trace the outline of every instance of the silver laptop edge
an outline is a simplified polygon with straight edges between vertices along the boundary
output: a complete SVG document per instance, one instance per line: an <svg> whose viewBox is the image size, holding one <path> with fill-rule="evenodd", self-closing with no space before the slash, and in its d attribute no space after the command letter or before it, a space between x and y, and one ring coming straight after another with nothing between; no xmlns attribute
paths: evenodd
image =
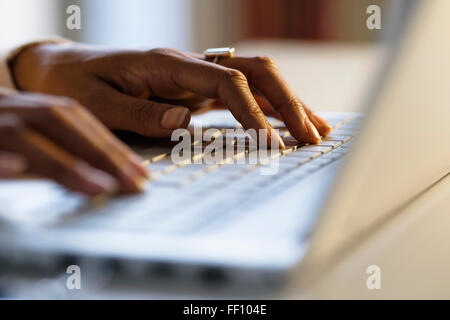
<svg viewBox="0 0 450 320"><path fill-rule="evenodd" d="M388 73L384 77L362 130L356 139L354 151L345 163L313 236L312 245L308 259L312 270L323 263L340 249L354 240L363 238L374 227L394 214L399 208L450 172L450 107L448 103L450 96L448 85L450 81L450 44L439 36L442 31L450 29L450 23L447 15L450 9L450 2L426 1L419 2L400 47L390 65Z"/></svg>

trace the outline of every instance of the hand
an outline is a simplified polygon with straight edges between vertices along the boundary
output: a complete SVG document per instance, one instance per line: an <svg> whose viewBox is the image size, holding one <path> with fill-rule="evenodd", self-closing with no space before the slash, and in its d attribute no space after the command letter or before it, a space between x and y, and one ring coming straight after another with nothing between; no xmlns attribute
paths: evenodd
<svg viewBox="0 0 450 320"><path fill-rule="evenodd" d="M56 97L38 94L19 94L0 89L0 178L12 178L26 171L53 179L71 190L82 192L88 195L95 195L120 191L125 192L135 192L140 191L147 174L146 170L140 165L141 159L119 141L99 122L86 110L77 103L67 98Z"/></svg>
<svg viewBox="0 0 450 320"><path fill-rule="evenodd" d="M189 122L191 112L210 106L224 105L228 107L236 119L247 129L266 129L269 137L275 133L264 115L276 116L283 119L291 134L298 140L311 143L321 143L320 135L325 136L330 132L331 128L325 120L317 116L298 99L282 78L276 66L271 59L258 57L252 58L238 57L221 59L219 65L205 61L199 56L182 53L171 49L156 49L148 51L133 51L103 50L77 44L43 44L27 49L17 57L12 65L13 74L18 85L21 89L61 95L75 98L88 108L110 128L127 130L151 137L168 137L174 129L186 127Z"/></svg>

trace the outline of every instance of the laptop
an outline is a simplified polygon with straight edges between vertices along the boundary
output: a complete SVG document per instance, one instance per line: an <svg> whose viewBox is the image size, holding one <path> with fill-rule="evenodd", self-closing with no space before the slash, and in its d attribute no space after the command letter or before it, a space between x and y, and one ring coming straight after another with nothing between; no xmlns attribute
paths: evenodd
<svg viewBox="0 0 450 320"><path fill-rule="evenodd" d="M127 140L144 159L148 160L153 179L147 191L139 195L89 201L45 180L0 181L0 256L2 267L7 268L64 272L69 265L76 264L86 273L93 264L109 270L127 280L143 282L170 276L190 279L200 282L217 282L241 286L271 287L312 277L393 216L396 212L450 172L450 89L450 44L441 34L450 28L450 1L421 1L411 13L401 41L396 37L389 45L395 48L389 56L363 113L325 113L334 129L321 145L306 145L293 140L280 121L271 120L287 144L286 150L271 152L268 158L255 164L237 163L236 159L250 157L252 150L236 151L222 163L209 165L204 163L172 163L173 142L132 137ZM217 128L218 135L227 135L226 129L239 128L238 124L226 112L219 117L206 114L193 119L192 128ZM203 157L203 142L193 140L192 148L201 147L195 157ZM276 174L262 174L261 169L277 167Z"/></svg>

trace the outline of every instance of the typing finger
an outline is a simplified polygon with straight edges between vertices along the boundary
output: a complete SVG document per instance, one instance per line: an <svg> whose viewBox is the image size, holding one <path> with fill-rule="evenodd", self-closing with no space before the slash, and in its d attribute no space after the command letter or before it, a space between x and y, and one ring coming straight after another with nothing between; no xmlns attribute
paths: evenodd
<svg viewBox="0 0 450 320"><path fill-rule="evenodd" d="M114 193L117 189L117 184L115 179L108 174L92 167L85 162L71 155L40 134L26 127L24 123L19 118L14 115L2 115L0 118L0 132L5 139L1 139L0 144L0 148L22 155L27 160L29 170L34 173L39 174L52 179L72 190L88 194L93 196L106 193Z"/></svg>
<svg viewBox="0 0 450 320"><path fill-rule="evenodd" d="M285 147L280 138L270 125L252 94L248 84L247 79L243 73L235 69L225 67L190 57L181 55L164 55L163 53L158 61L161 68L169 71L175 87L179 87L184 89L209 98L219 99L223 104L227 106L233 115L242 125L245 129L266 130L268 138L267 145L271 145L270 144L272 134L278 140L280 147Z"/></svg>
<svg viewBox="0 0 450 320"><path fill-rule="evenodd" d="M321 119L312 116L312 112L306 108L304 104L292 91L282 77L275 63L270 58L264 57L249 58L243 57L236 57L234 58L227 58L221 59L220 63L225 66L239 69L244 73L252 84L259 89L270 102L273 107L279 112L291 134L298 140L313 143L321 143L320 135L325 135L332 129L329 125Z"/></svg>

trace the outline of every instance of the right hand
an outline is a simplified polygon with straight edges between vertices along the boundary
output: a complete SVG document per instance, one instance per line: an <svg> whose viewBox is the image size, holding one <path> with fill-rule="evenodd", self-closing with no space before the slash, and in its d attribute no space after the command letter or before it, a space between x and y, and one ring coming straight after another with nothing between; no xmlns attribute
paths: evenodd
<svg viewBox="0 0 450 320"><path fill-rule="evenodd" d="M331 130L331 126L306 106L289 87L272 59L265 57L245 57L241 56L220 59L220 65L206 61L202 55L189 54L170 49L136 50L113 50L73 43L66 44L43 44L32 46L22 51L11 64L11 70L18 87L24 90L65 96L73 98L79 101L111 129L118 129L130 131L149 137L169 137L175 129L188 127L191 112L205 111L213 107L227 107L245 129L266 130L268 139L266 145L271 146L271 137L278 138L279 146L283 148L283 142L264 115L273 116L282 119L293 137L299 141L311 143L321 143L321 135L326 136Z"/></svg>
<svg viewBox="0 0 450 320"><path fill-rule="evenodd" d="M148 177L146 169L141 166L142 159L121 142L88 111L72 99L39 94L22 93L18 94L4 89L0 89L0 178L12 178L23 172L28 172L51 178L69 189L92 196L119 192L132 193L141 191Z"/></svg>

